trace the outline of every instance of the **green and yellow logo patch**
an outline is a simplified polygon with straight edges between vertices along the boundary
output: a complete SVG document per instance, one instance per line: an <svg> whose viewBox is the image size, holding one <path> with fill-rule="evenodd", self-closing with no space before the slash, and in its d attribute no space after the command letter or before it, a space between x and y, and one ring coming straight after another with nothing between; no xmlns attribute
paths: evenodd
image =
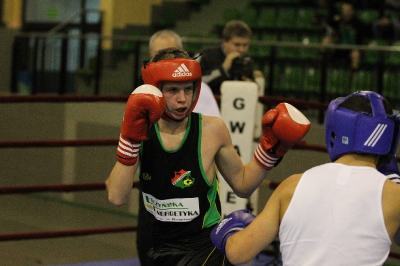
<svg viewBox="0 0 400 266"><path fill-rule="evenodd" d="M179 187L183 189L191 186L194 184L195 180L196 179L191 176L191 171L186 171L182 169L179 171L175 171L175 175L174 178L171 179L171 182L174 186Z"/></svg>

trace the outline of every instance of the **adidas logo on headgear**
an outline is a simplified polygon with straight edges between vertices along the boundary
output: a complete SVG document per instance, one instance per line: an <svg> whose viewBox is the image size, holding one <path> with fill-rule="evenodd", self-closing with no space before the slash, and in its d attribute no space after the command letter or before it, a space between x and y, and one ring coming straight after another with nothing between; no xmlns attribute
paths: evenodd
<svg viewBox="0 0 400 266"><path fill-rule="evenodd" d="M174 77L191 76L192 76L192 74L189 70L185 65L183 62L174 72L172 75Z"/></svg>

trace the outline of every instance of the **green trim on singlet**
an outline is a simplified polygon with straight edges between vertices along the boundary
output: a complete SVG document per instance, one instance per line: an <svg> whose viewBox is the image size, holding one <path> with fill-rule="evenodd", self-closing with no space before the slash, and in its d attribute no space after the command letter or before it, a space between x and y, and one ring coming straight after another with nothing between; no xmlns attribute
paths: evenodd
<svg viewBox="0 0 400 266"><path fill-rule="evenodd" d="M207 185L208 184L211 188L212 184L209 181L206 175L206 173L203 166L201 153L202 135L202 115L203 114L199 113L199 135L197 151L198 151L199 164L201 173L203 178ZM215 175L214 178L215 180Z"/></svg>
<svg viewBox="0 0 400 266"><path fill-rule="evenodd" d="M191 124L191 116L189 116L188 119L188 125L186 129L184 137L179 145L180 146L173 150L170 150L166 149L163 143L160 133L159 128L157 122L155 125L155 130L159 141L163 150L169 153L172 153L177 151L181 148L188 136L190 130Z"/></svg>
<svg viewBox="0 0 400 266"><path fill-rule="evenodd" d="M218 210L217 206L216 205L216 201L219 196L219 185L218 180L215 175L213 184L208 193L207 197L210 203L210 207L206 214L205 215L203 221L203 228L208 228L212 226L213 226L219 222L221 218L221 214Z"/></svg>
<svg viewBox="0 0 400 266"><path fill-rule="evenodd" d="M219 196L219 186L217 176L215 172L212 185L208 180L202 162L201 150L202 130L202 115L203 114L199 113L199 130L198 151L199 165L203 178L210 188L207 194L207 197L210 204L210 208L206 213L203 220L203 228L208 228L214 225L220 221L221 216L216 205L216 201Z"/></svg>

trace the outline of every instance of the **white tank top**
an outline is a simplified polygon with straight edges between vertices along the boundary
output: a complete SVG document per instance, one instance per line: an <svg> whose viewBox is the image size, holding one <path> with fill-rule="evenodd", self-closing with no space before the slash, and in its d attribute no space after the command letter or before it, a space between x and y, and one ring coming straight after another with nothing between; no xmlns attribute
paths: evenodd
<svg viewBox="0 0 400 266"><path fill-rule="evenodd" d="M369 167L356 167L333 163L328 163L313 168L305 172L299 181L292 199L280 225L279 236L281 244L280 248L284 265L305 265L310 266L347 265L382 265L387 258L390 250L391 242L386 229L384 221L381 201L383 185L386 180L385 176Z"/></svg>

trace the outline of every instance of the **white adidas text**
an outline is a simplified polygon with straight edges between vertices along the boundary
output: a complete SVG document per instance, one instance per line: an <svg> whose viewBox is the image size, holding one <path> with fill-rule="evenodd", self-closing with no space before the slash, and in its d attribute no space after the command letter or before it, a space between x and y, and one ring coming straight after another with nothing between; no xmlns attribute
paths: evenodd
<svg viewBox="0 0 400 266"><path fill-rule="evenodd" d="M173 77L177 77L192 76L192 74L189 70L185 65L185 64L182 63L175 71L172 75Z"/></svg>

